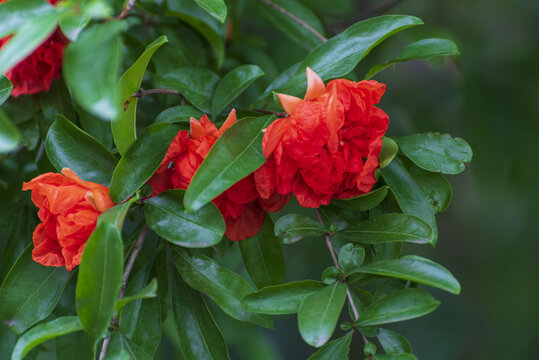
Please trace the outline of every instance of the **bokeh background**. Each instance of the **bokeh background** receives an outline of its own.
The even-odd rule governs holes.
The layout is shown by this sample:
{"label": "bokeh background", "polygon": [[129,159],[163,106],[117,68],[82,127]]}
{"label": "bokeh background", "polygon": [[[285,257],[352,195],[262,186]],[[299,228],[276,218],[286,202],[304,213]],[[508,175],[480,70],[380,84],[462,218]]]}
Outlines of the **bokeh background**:
{"label": "bokeh background", "polygon": [[[358,80],[362,78],[371,65],[391,59],[410,41],[439,36],[451,39],[459,46],[461,56],[430,62],[415,61],[398,64],[394,70],[388,69],[374,77],[389,87],[380,105],[390,116],[390,137],[425,131],[445,132],[464,138],[473,147],[474,159],[463,174],[448,177],[453,189],[453,199],[449,209],[437,216],[440,235],[436,248],[410,246],[403,251],[419,253],[444,265],[460,280],[463,289],[460,297],[433,290],[433,294],[443,302],[433,314],[391,327],[407,336],[419,359],[456,360],[538,359],[539,354],[539,264],[538,260],[539,240],[538,213],[539,155],[539,2],[522,0],[463,0],[441,1],[417,0],[391,1],[304,0],[323,20],[329,35],[366,16],[380,13],[385,5],[390,5],[384,13],[407,14],[420,17],[426,25],[407,30],[386,41],[362,61],[355,74]],[[231,345],[231,357],[241,359],[305,359],[314,351],[300,339],[295,316],[277,320],[275,332],[255,330],[263,335],[257,340],[245,339],[237,327],[241,324],[222,325],[225,336]],[[320,277],[322,262],[332,263],[323,243],[315,239],[285,247],[289,280]],[[291,42],[288,48],[272,50],[281,70],[301,59],[304,51]],[[350,359],[362,359],[362,343],[359,337],[353,341]],[[277,31],[272,37],[286,41]]]}

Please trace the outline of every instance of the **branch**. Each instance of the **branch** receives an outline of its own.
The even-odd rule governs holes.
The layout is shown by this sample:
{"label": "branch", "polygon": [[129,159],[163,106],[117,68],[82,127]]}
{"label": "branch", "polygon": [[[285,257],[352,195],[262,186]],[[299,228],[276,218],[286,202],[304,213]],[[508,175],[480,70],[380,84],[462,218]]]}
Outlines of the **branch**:
{"label": "branch", "polygon": [[[119,292],[118,299],[122,299],[126,290],[127,282],[130,273],[133,267],[135,261],[142,247],[145,238],[148,231],[148,226],[145,224],[134,246],[126,266],[124,272],[121,288]],[[99,358],[99,360],[103,360],[105,359],[110,342],[111,337],[110,335],[105,338],[103,343]],[[111,320],[112,325],[116,330],[118,327],[118,321],[116,317],[113,317]]]}
{"label": "branch", "polygon": [[280,12],[294,21],[309,31],[313,34],[319,39],[325,43],[328,39],[321,34],[316,30],[304,21],[296,16],[285,9],[274,3],[273,1],[269,0],[259,0],[262,2]]}
{"label": "branch", "polygon": [[278,112],[270,111],[262,109],[255,109],[251,111],[253,111],[258,112],[264,114],[270,114],[275,115],[281,118],[284,118],[288,116],[288,114],[283,112]]}
{"label": "branch", "polygon": [[132,8],[134,7],[136,0],[128,0],[127,4],[125,6],[122,11],[116,18],[117,19],[122,19],[127,16],[127,15]]}
{"label": "branch", "polygon": [[145,90],[141,87],[139,90],[134,93],[128,98],[124,104],[123,109],[125,111],[126,111],[128,106],[133,98],[139,98],[143,97],[147,95],[158,94],[167,94],[171,95],[180,96],[182,99],[182,105],[184,104],[185,100],[185,99],[181,93],[175,90],[165,89],[155,89]]}
{"label": "branch", "polygon": [[[337,268],[340,269],[338,262],[338,260],[330,240],[330,237],[328,233],[324,233],[323,236],[334,263]],[[358,311],[351,294],[348,284],[345,283],[347,290],[347,297],[351,306],[354,316],[354,321],[357,321],[359,317]],[[315,209],[316,216],[320,224],[324,226],[323,220],[318,210],[319,209]],[[369,342],[365,335],[360,332],[365,343],[366,344]],[[372,355],[369,355],[368,360],[372,360]]]}

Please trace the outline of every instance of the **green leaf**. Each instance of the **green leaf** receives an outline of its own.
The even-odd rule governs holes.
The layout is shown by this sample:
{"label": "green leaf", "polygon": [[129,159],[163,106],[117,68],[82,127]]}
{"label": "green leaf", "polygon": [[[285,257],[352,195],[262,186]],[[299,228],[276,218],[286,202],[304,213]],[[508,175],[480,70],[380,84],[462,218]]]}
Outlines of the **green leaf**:
{"label": "green leaf", "polygon": [[399,53],[395,59],[382,64],[374,65],[369,71],[365,77],[366,79],[370,79],[376,74],[386,68],[399,62],[411,60],[425,60],[433,57],[442,56],[458,55],[459,53],[457,46],[451,41],[446,39],[432,38],[418,41],[408,45]]}
{"label": "green leaf", "polygon": [[382,168],[386,167],[393,159],[397,155],[398,151],[398,145],[393,139],[383,136],[383,143],[380,155],[379,156],[379,167]]}
{"label": "green leaf", "polygon": [[[0,4],[0,18],[3,20],[0,24],[0,37],[3,37],[15,31],[25,24],[31,23],[35,18],[57,12],[57,9],[49,4],[49,3],[38,0],[11,0],[8,2],[4,2]],[[5,71],[0,71],[1,74]]]}
{"label": "green leaf", "polygon": [[227,15],[227,8],[225,4],[224,0],[195,0],[196,3],[207,12],[212,16],[217,19],[223,24],[225,20]]}
{"label": "green leaf", "polygon": [[361,326],[374,325],[379,325],[412,319],[423,316],[433,311],[439,306],[440,302],[434,298],[424,290],[416,288],[408,288],[390,294],[380,299],[372,304],[361,313],[357,323]]}
{"label": "green leaf", "polygon": [[11,82],[8,78],[1,74],[0,75],[0,105],[2,105],[9,97],[11,93],[13,86]]}
{"label": "green leaf", "polygon": [[117,162],[116,158],[100,143],[90,135],[77,127],[62,115],[57,114],[55,121],[49,129],[45,142],[45,149],[48,157],[55,168],[59,171],[66,167],[71,169],[84,180],[91,181],[105,185],[109,185]]}
{"label": "green leaf", "polygon": [[434,214],[428,201],[423,192],[412,176],[404,167],[401,161],[396,157],[387,167],[381,170],[382,177],[393,193],[398,204],[403,213],[415,216],[428,223],[432,230],[432,237],[430,241],[435,246],[438,236],[436,222]]}
{"label": "green leaf", "polygon": [[47,340],[60,336],[82,330],[82,326],[81,322],[77,316],[64,316],[66,317],[61,317],[49,322],[38,325],[27,332],[22,336],[18,340],[13,351],[11,359],[14,360],[22,360],[26,354],[34,348]]}
{"label": "green leaf", "polygon": [[[300,24],[289,16],[278,9],[265,3],[260,2],[259,6],[260,10],[260,16],[266,17],[277,28],[293,41],[304,48],[311,50],[323,42],[320,38],[316,36],[302,24]],[[299,1],[295,0],[273,0],[272,2],[285,11],[300,19],[311,27],[321,35],[324,36],[324,29],[321,22],[313,11],[308,7],[304,5]]]}
{"label": "green leaf", "polygon": [[73,360],[73,354],[77,354],[77,360],[95,360],[93,356],[92,349],[88,339],[84,332],[75,332],[70,334],[64,335],[56,338],[55,345],[57,360]]}
{"label": "green leaf", "polygon": [[9,327],[11,331],[17,334],[22,333],[33,325],[49,316],[57,304],[70,276],[69,272],[63,267],[46,267],[32,260],[32,252],[33,244],[29,244],[7,275],[0,288],[0,321]]}
{"label": "green leaf", "polygon": [[[56,27],[60,13],[54,8],[51,9],[44,7],[42,13],[37,16],[32,17],[31,21],[25,21],[12,38],[4,45],[0,51],[0,74],[6,73],[29,55],[53,33]],[[14,15],[17,11],[13,13],[2,16],[3,11],[0,10],[0,16],[3,20]]]}
{"label": "green leaf", "polygon": [[422,169],[433,172],[441,172],[445,174],[457,174],[465,170],[465,163],[469,163],[472,158],[472,150],[466,141],[460,138],[452,138],[449,134],[431,133],[425,133],[396,138],[402,152],[413,162]]}
{"label": "green leaf", "polygon": [[211,101],[213,92],[215,87],[219,81],[219,76],[213,72],[205,68],[197,67],[182,67],[173,70],[165,74],[156,80],[156,86],[167,89],[177,90],[194,106],[205,113],[209,113],[211,108]]}
{"label": "green leaf", "polygon": [[[111,21],[91,26],[80,34],[76,42],[72,42],[64,51],[63,68],[64,77],[76,101],[83,109],[100,118],[109,121],[116,118],[118,114],[116,95],[116,84],[119,72],[121,59],[121,39],[118,33],[124,29],[124,23],[120,21]],[[89,56],[89,54],[99,54],[99,56]]]}
{"label": "green leaf", "polygon": [[361,245],[345,244],[340,250],[338,256],[338,262],[341,268],[345,273],[361,265],[365,258],[365,250]]}
{"label": "green leaf", "polygon": [[242,306],[249,311],[259,313],[273,315],[292,314],[297,313],[302,302],[307,296],[317,292],[325,287],[322,282],[310,280],[292,282],[281,285],[265,287],[262,289],[245,297],[242,302]]}
{"label": "green leaf", "polygon": [[402,158],[403,164],[420,188],[424,194],[433,212],[436,213],[445,211],[451,202],[452,194],[451,186],[443,174],[429,172],[418,167],[410,161]]}
{"label": "green leaf", "polygon": [[299,308],[298,317],[298,325],[300,333],[305,342],[314,347],[319,347],[325,344],[330,338],[333,333],[345,302],[347,289],[345,284],[340,282],[336,282],[308,296],[303,300]]}
{"label": "green leaf", "polygon": [[176,327],[179,336],[179,340],[178,344],[183,358],[188,359],[196,359],[229,360],[226,344],[220,330],[214,320],[212,315],[200,293],[192,289],[181,280],[181,277],[175,276],[173,282],[172,302]]}
{"label": "green leaf", "polygon": [[355,197],[343,199],[333,199],[331,204],[341,208],[358,211],[364,211],[369,210],[375,207],[384,200],[387,195],[389,187],[387,186],[383,186],[366,194],[363,194]]}
{"label": "green leaf", "polygon": [[379,354],[374,356],[372,360],[419,360],[415,356],[409,353],[404,353],[396,354],[398,353],[390,354]]}
{"label": "green leaf", "polygon": [[417,256],[409,255],[399,259],[379,261],[364,265],[357,269],[359,272],[364,273],[392,277],[424,284],[439,288],[454,294],[459,294],[461,289],[460,284],[449,271],[440,265],[425,258]]}
{"label": "green leaf", "polygon": [[191,248],[201,248],[210,247],[220,242],[226,229],[225,223],[221,214],[217,208],[213,203],[209,203],[196,212],[186,213],[183,203],[185,190],[174,189],[176,190],[168,190],[156,196],[146,200],[144,210],[145,217],[149,227],[153,230],[160,236],[176,245]]}
{"label": "green leaf", "polygon": [[107,329],[114,311],[117,298],[122,283],[123,263],[123,246],[120,232],[115,225],[107,221],[102,221],[101,217],[106,216],[107,212],[118,211],[111,208],[101,215],[96,228],[87,241],[80,263],[76,291],[76,309],[85,331],[89,338],[91,343],[94,348]]}
{"label": "green leaf", "polygon": [[21,139],[21,134],[19,130],[11,121],[4,112],[0,108],[0,154],[8,153],[16,149]]}
{"label": "green leaf", "polygon": [[257,65],[241,65],[228,72],[218,83],[213,96],[212,103],[212,109],[211,113],[215,119],[220,114],[222,110],[244,91],[257,79],[265,74]]}
{"label": "green leaf", "polygon": [[183,279],[193,288],[206,294],[220,306],[225,313],[238,320],[253,323],[271,329],[273,328],[273,319],[270,317],[249,312],[241,307],[241,300],[247,295],[256,291],[248,282],[235,273],[221,266],[213,260],[203,255],[189,255],[187,251],[176,246],[172,253],[175,264]]}
{"label": "green leaf", "polygon": [[160,306],[159,300],[156,298],[152,298],[143,301],[140,307],[140,311],[137,315],[135,326],[132,332],[126,341],[136,359],[150,360],[154,359],[155,354],[161,342],[161,329]]}
{"label": "green leaf", "polygon": [[207,41],[214,52],[218,68],[220,68],[224,59],[225,53],[225,44],[224,37],[219,34],[216,30],[202,19],[196,16],[196,14],[192,14],[186,11],[181,11],[185,9],[178,9],[175,5],[174,11],[167,11],[167,15],[178,18],[198,31]]}
{"label": "green leaf", "polygon": [[155,297],[157,296],[157,280],[153,279],[149,284],[135,294],[131,296],[124,297],[116,302],[115,311],[119,311],[128,303],[135,300],[145,299]]}
{"label": "green leaf", "polygon": [[274,234],[274,224],[270,217],[266,216],[264,223],[258,234],[254,237],[239,242],[241,253],[246,269],[254,283],[259,288],[267,286],[282,284],[285,281],[286,271],[285,261],[281,247]]}
{"label": "green leaf", "polygon": [[398,333],[394,331],[381,328],[377,336],[377,337],[382,347],[386,353],[412,353],[412,349],[408,340]]}
{"label": "green leaf", "polygon": [[149,180],[158,168],[165,155],[172,140],[181,128],[179,124],[157,124],[146,127],[135,142],[129,149],[127,153],[121,158],[113,174],[110,189],[110,195],[113,202],[120,203],[127,199]]}
{"label": "green leaf", "polygon": [[[417,17],[402,15],[383,15],[358,22],[314,49],[307,56],[301,63],[291,78],[283,87],[279,87],[278,92],[296,96],[300,96],[306,90],[307,80],[305,74],[305,70],[308,66],[325,80],[344,76],[353,70],[358,63],[362,59],[376,46],[388,37],[400,31],[410,27],[422,24],[421,20]],[[270,88],[265,91],[269,94],[274,88]]]}
{"label": "green leaf", "polygon": [[389,213],[359,223],[351,226],[337,233],[338,238],[357,243],[370,244],[376,244],[388,242],[408,242],[421,244],[428,243],[432,236],[432,231],[429,225],[422,220],[414,216],[396,213]]}
{"label": "green leaf", "polygon": [[[139,90],[141,85],[144,74],[151,58],[155,51],[162,45],[168,41],[166,36],[161,36],[149,45],[135,62],[122,76],[118,83],[116,90],[117,109],[116,112],[117,116],[111,124],[111,128],[115,144],[121,155],[125,154],[136,139],[136,111],[138,98],[132,98],[132,94]],[[128,104],[126,108],[124,104]]]}
{"label": "green leaf", "polygon": [[297,214],[288,214],[278,219],[274,229],[276,235],[283,244],[291,244],[309,236],[320,236],[327,232],[324,226],[314,219]]}
{"label": "green leaf", "polygon": [[266,160],[262,153],[262,147],[263,129],[276,117],[272,115],[259,117],[242,119],[223,133],[215,143],[193,177],[192,181],[185,194],[184,203],[188,211],[196,211],[226,190],[261,166]]}
{"label": "green leaf", "polygon": [[348,360],[349,349],[353,335],[353,331],[349,331],[346,335],[331,341],[322,346],[318,351],[308,358],[308,360]]}
{"label": "green leaf", "polygon": [[200,119],[204,114],[198,110],[188,105],[178,105],[166,109],[161,112],[156,118],[154,122],[155,124],[162,123],[174,123],[178,122],[189,123],[191,117],[196,119]]}

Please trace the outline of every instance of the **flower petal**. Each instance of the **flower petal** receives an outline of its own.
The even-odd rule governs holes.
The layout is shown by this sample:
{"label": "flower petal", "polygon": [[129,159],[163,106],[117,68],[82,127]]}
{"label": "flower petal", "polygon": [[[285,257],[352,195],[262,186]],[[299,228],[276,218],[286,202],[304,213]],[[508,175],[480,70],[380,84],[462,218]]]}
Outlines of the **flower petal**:
{"label": "flower petal", "polygon": [[296,108],[303,100],[294,96],[278,93],[277,96],[285,112],[291,115],[294,113]]}
{"label": "flower petal", "polygon": [[223,124],[219,130],[219,136],[220,136],[229,128],[236,123],[237,119],[236,117],[236,113],[235,109],[232,109],[232,110]]}
{"label": "flower petal", "polygon": [[326,89],[323,81],[321,77],[312,70],[311,68],[307,67],[306,70],[307,80],[308,84],[307,89],[305,96],[305,100],[313,100],[324,94]]}

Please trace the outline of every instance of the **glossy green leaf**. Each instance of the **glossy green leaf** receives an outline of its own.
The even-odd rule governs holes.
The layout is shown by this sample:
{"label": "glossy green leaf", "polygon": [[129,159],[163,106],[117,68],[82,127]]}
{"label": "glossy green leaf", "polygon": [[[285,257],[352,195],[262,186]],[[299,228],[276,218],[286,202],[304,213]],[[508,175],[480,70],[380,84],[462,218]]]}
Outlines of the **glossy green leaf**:
{"label": "glossy green leaf", "polygon": [[377,337],[382,347],[386,353],[412,353],[412,349],[408,340],[398,333],[394,331],[387,329],[381,328],[377,336]]}
{"label": "glossy green leaf", "polygon": [[11,121],[4,112],[0,108],[0,154],[7,153],[12,151],[16,149],[21,139],[21,134],[19,130]]}
{"label": "glossy green leaf", "polygon": [[[86,111],[102,119],[110,121],[116,118],[118,111],[116,104],[116,83],[119,75],[121,52],[121,38],[117,35],[124,29],[124,23],[120,21],[111,21],[91,26],[81,33],[76,42],[72,42],[64,51],[63,66],[63,73],[67,84],[71,91],[76,102]],[[88,56],[88,54],[99,54],[99,56]]]}
{"label": "glossy green leaf", "polygon": [[366,194],[363,194],[355,197],[343,199],[333,199],[331,204],[341,208],[358,211],[364,211],[369,210],[375,207],[384,200],[387,195],[389,187],[387,186],[383,186]]}
{"label": "glossy green leaf", "polygon": [[[321,38],[316,36],[303,25],[299,23],[288,15],[264,2],[260,2],[259,7],[261,9],[260,16],[264,17],[271,21],[274,26],[298,45],[309,50],[311,50],[323,42]],[[311,9],[300,1],[294,0],[272,0],[273,3],[285,11],[300,19],[316,31],[322,36],[324,35],[324,29],[322,23]]]}
{"label": "glossy green leaf", "polygon": [[13,88],[13,86],[10,80],[5,76],[1,74],[0,75],[0,105],[2,105],[9,97]]}
{"label": "glossy green leaf", "polygon": [[430,240],[434,246],[438,237],[436,221],[428,200],[421,189],[399,159],[395,158],[386,168],[382,169],[381,174],[385,182],[390,188],[401,210],[406,214],[415,216],[428,223],[432,230],[432,239]]}
{"label": "glossy green leaf", "polygon": [[77,316],[65,316],[46,323],[40,324],[30,330],[20,337],[17,342],[13,351],[11,359],[14,360],[22,360],[26,354],[34,348],[47,340],[81,330],[82,330],[82,326],[81,322]]}
{"label": "glossy green leaf", "polygon": [[82,15],[76,15],[74,14],[69,16],[63,16],[59,22],[59,26],[63,34],[71,41],[76,41],[79,35],[82,31],[85,26],[88,25],[91,19],[89,17]]}
{"label": "glossy green leaf", "polygon": [[309,236],[320,236],[327,231],[324,226],[317,221],[311,218],[297,214],[288,214],[278,219],[280,220],[276,222],[274,230],[275,234],[282,243],[287,244],[291,244]]}
{"label": "glossy green leaf", "polygon": [[363,311],[360,315],[357,323],[361,326],[366,326],[379,325],[412,319],[423,316],[435,310],[440,305],[439,301],[432,297],[429,293],[424,290],[416,288],[408,288],[390,294],[376,301]]}
{"label": "glossy green leaf", "polygon": [[[402,15],[383,15],[358,22],[314,49],[307,56],[301,63],[291,78],[283,87],[279,87],[278,92],[301,97],[306,89],[307,81],[305,74],[305,70],[308,66],[325,80],[344,76],[353,70],[359,61],[365,57],[373,48],[388,37],[400,31],[410,27],[422,24],[421,20],[417,17]],[[267,92],[276,89],[270,88],[265,91]]]}
{"label": "glossy green leaf", "polygon": [[266,216],[264,223],[258,234],[251,238],[239,242],[241,253],[246,269],[255,285],[259,288],[267,286],[282,284],[285,280],[286,270],[285,261],[281,247],[274,234],[274,224],[270,217]]}
{"label": "glossy green leaf", "polygon": [[[15,34],[0,50],[0,75],[11,69],[30,54],[54,32],[60,13],[50,6],[42,8],[43,12],[38,17],[38,14],[22,24],[17,30]],[[2,19],[13,16],[17,18],[17,9],[14,13],[5,15]],[[0,16],[2,16],[2,12],[0,9]]]}
{"label": "glossy green leaf", "polygon": [[212,103],[211,112],[214,118],[216,118],[226,106],[230,104],[233,100],[249,87],[255,80],[264,75],[264,73],[257,65],[240,65],[227,73],[218,83],[213,96]]}
{"label": "glossy green leaf", "polygon": [[176,189],[174,190],[168,190],[156,196],[146,200],[145,205],[144,212],[146,220],[150,228],[155,231],[158,235],[176,245],[192,248],[201,248],[210,247],[220,242],[226,229],[225,223],[221,214],[217,208],[213,203],[209,203],[196,212],[186,212],[183,203],[185,190]]}
{"label": "glossy green leaf", "polygon": [[399,62],[411,60],[423,60],[439,56],[445,56],[458,55],[459,53],[457,46],[451,40],[436,38],[431,38],[418,41],[408,45],[399,53],[395,59],[372,67],[364,78],[369,79],[386,68]]}
{"label": "glossy green leaf", "polygon": [[440,265],[425,258],[417,256],[410,255],[397,259],[379,261],[364,265],[357,269],[359,272],[377,275],[386,276],[412,281],[439,288],[454,294],[459,294],[461,289],[460,284],[449,271]]}
{"label": "glossy green leaf", "polygon": [[153,279],[148,285],[133,295],[124,297],[116,302],[115,310],[118,311],[120,310],[128,303],[135,300],[145,299],[149,298],[156,297],[157,293],[157,280]]}
{"label": "glossy green leaf", "polygon": [[175,265],[186,283],[194,289],[206,294],[220,306],[225,313],[238,320],[253,323],[268,328],[273,328],[273,321],[271,317],[257,314],[246,311],[241,305],[241,300],[247,295],[256,291],[248,282],[235,273],[221,266],[212,259],[202,255],[191,255],[185,250],[175,246],[172,253]]}
{"label": "glossy green leaf", "polygon": [[191,117],[192,117],[198,120],[204,115],[203,113],[189,105],[178,105],[166,109],[161,112],[156,118],[154,122],[155,124],[162,123],[174,123],[178,122],[189,123]]}
{"label": "glossy green leaf", "polygon": [[195,0],[196,3],[207,12],[212,16],[217,19],[224,24],[227,14],[227,8],[225,4],[224,0]]}
{"label": "glossy green leaf", "polygon": [[428,243],[432,236],[432,231],[429,225],[422,220],[414,216],[396,213],[389,213],[359,223],[351,226],[339,232],[337,236],[341,239],[348,241],[367,244],[376,244],[388,242],[409,242],[421,244]]}
{"label": "glossy green leaf", "polygon": [[325,344],[330,338],[333,333],[345,302],[347,289],[345,284],[338,281],[308,296],[303,300],[299,308],[298,315],[298,327],[301,335],[305,342],[314,347],[319,347]]}
{"label": "glossy green leaf", "polygon": [[[18,29],[26,23],[31,23],[32,20],[41,16],[48,15],[56,12],[57,10],[48,3],[40,0],[12,0],[8,2],[7,1],[0,4],[0,17],[2,20],[0,23],[0,38],[8,35]],[[4,72],[0,70],[0,74]]]}
{"label": "glossy green leaf", "polygon": [[140,311],[137,315],[135,325],[133,330],[126,340],[135,359],[150,360],[154,359],[157,350],[161,341],[161,332],[160,305],[158,298],[150,298],[142,301]]}
{"label": "glossy green leaf", "polygon": [[116,90],[116,112],[117,116],[111,124],[111,128],[115,144],[120,154],[125,154],[136,139],[136,111],[138,98],[132,98],[132,94],[139,90],[141,85],[144,74],[151,58],[157,49],[168,41],[166,36],[161,36],[149,45],[131,67],[123,74],[118,83]]}
{"label": "glossy green leaf", "polygon": [[308,360],[348,360],[348,355],[353,334],[353,331],[349,331],[348,333],[341,337],[331,341],[322,346],[318,351],[308,358]]}
{"label": "glossy green leaf", "polygon": [[178,9],[175,5],[173,11],[167,11],[167,15],[175,17],[186,23],[198,31],[206,40],[214,52],[218,68],[220,68],[225,56],[225,39],[215,29],[202,19],[195,14],[189,13],[186,11],[181,11],[184,9]]}
{"label": "glossy green leaf", "polygon": [[156,86],[167,89],[177,90],[194,106],[205,113],[209,113],[211,108],[211,102],[214,89],[220,79],[218,75],[208,69],[199,67],[182,67],[173,70],[165,74],[156,80]]}
{"label": "glossy green leaf", "polygon": [[383,139],[383,144],[380,155],[379,156],[379,167],[382,168],[386,167],[393,159],[397,154],[398,152],[398,145],[393,139],[384,136]]}
{"label": "glossy green leaf", "polygon": [[45,149],[48,157],[55,168],[59,171],[66,167],[72,169],[78,176],[87,181],[91,181],[105,185],[109,185],[117,162],[116,158],[100,143],[90,135],[77,127],[62,115],[57,115],[55,121],[49,129],[45,143]]}
{"label": "glossy green leaf", "polygon": [[186,209],[196,211],[243,178],[250,174],[264,163],[265,159],[262,153],[262,146],[263,130],[276,117],[272,115],[253,118],[244,118],[225,131],[215,143],[195,174],[185,194],[184,201]]}
{"label": "glossy green leaf", "polygon": [[297,313],[302,302],[307,296],[317,292],[325,287],[322,282],[310,280],[292,282],[281,285],[265,287],[262,289],[245,297],[242,302],[242,306],[246,309],[253,312],[272,315],[292,314]]}
{"label": "glossy green leaf", "polygon": [[[85,331],[94,347],[106,331],[114,311],[117,298],[122,283],[123,263],[123,246],[120,232],[114,224],[98,219],[97,227],[87,241],[80,263],[76,291],[76,309]],[[106,211],[113,211],[114,207]]]}
{"label": "glossy green leaf", "polygon": [[164,157],[172,140],[181,128],[179,124],[156,124],[145,128],[135,142],[124,156],[120,159],[112,177],[110,189],[110,195],[113,202],[120,203],[124,201],[137,191],[141,186],[145,184],[156,171]]}
{"label": "glossy green leaf", "polygon": [[372,360],[418,360],[417,357],[409,353],[402,353],[398,354],[396,353],[394,354],[379,354],[374,356]]}
{"label": "glossy green leaf", "polygon": [[349,244],[344,245],[339,251],[338,256],[338,262],[343,272],[347,272],[361,265],[365,258],[365,250],[362,246],[358,245]]}
{"label": "glossy green leaf", "polygon": [[422,169],[418,167],[410,161],[402,159],[402,162],[406,169],[410,174],[418,185],[424,194],[433,212],[436,213],[445,211],[451,202],[452,194],[451,186],[443,174],[430,172]]}
{"label": "glossy green leaf", "polygon": [[8,326],[13,333],[21,334],[33,325],[49,316],[57,304],[70,275],[64,267],[47,267],[35,262],[32,258],[33,244],[30,244],[20,256],[5,278],[0,289],[0,319],[4,325]]}
{"label": "glossy green leaf", "polygon": [[[52,82],[49,91],[39,93],[39,103],[45,122],[42,127],[46,129],[50,127],[55,120],[58,113],[69,119],[77,119],[77,115],[71,96],[67,87],[63,81]],[[101,122],[97,118],[96,122]],[[82,120],[80,124],[84,125]]]}
{"label": "glossy green leaf", "polygon": [[441,172],[445,174],[457,174],[465,170],[465,163],[469,163],[472,158],[472,150],[466,141],[460,138],[454,138],[447,134],[433,133],[425,133],[396,138],[402,152],[413,162],[422,169],[433,172]]}
{"label": "glossy green leaf", "polygon": [[214,320],[212,315],[200,293],[195,291],[185,284],[179,276],[175,276],[173,282],[172,297],[172,301],[176,326],[179,337],[179,345],[183,359],[229,360],[226,344],[220,330]]}
{"label": "glossy green leaf", "polygon": [[56,339],[55,344],[57,360],[73,360],[73,354],[77,354],[77,360],[95,360],[93,356],[92,349],[88,339],[85,333],[81,331],[82,332],[76,332],[61,336]]}

